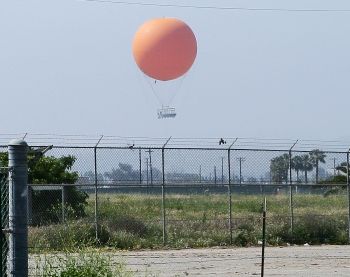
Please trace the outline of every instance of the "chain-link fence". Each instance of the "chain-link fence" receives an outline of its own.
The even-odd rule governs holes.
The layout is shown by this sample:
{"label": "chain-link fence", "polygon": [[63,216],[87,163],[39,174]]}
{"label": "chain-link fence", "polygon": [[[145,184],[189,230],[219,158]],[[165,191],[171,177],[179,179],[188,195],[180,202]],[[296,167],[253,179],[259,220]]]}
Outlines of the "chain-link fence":
{"label": "chain-link fence", "polygon": [[0,213],[1,235],[0,239],[1,257],[0,256],[1,263],[0,268],[1,276],[7,277],[7,264],[8,244],[7,239],[6,230],[8,227],[8,217],[9,213],[8,208],[8,200],[9,202],[8,193],[9,193],[8,188],[8,168],[4,167],[1,167],[1,162],[0,165]]}
{"label": "chain-link fence", "polygon": [[[52,146],[43,157],[29,159],[28,215],[29,229],[29,250],[32,255],[57,251],[73,251],[85,247],[110,247],[114,249],[135,249],[188,248],[235,245],[239,246],[260,245],[262,238],[262,203],[266,196],[268,205],[267,240],[268,245],[309,244],[349,244],[349,153],[317,150],[288,150],[216,148],[82,147]],[[45,148],[41,147],[32,147],[37,153]],[[36,270],[32,263],[32,273]]]}
{"label": "chain-link fence", "polygon": [[[263,197],[267,196],[269,204],[270,244],[295,243],[348,243],[348,180],[346,172],[347,153],[333,152],[282,151],[222,149],[113,148],[88,148],[54,147],[45,155],[59,158],[73,156],[75,161],[69,172],[76,172],[76,179],[70,184],[34,184],[30,186],[30,197],[29,214],[32,252],[44,248],[59,250],[64,244],[100,244],[125,249],[158,248],[164,245],[181,248],[223,245],[253,245],[258,243],[261,229],[261,205]],[[66,233],[70,240],[61,241],[48,239],[60,235],[63,239],[62,233]],[[328,230],[336,226],[335,233]],[[45,241],[45,231],[50,233]],[[75,232],[84,236],[77,235],[75,242]]]}

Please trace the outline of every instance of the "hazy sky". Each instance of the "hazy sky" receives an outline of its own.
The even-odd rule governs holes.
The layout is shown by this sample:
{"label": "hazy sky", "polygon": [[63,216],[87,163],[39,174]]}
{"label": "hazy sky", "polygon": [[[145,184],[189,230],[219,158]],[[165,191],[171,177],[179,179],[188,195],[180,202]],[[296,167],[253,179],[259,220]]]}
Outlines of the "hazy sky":
{"label": "hazy sky", "polygon": [[[350,13],[245,11],[151,7],[90,2],[75,0],[0,0],[0,133],[19,132],[73,134],[99,134],[127,136],[230,137],[349,139],[348,118],[350,82]],[[145,20],[163,16],[180,18],[190,25],[198,39],[198,55],[195,64],[184,80],[173,103],[179,115],[173,120],[158,120],[156,114],[159,104],[134,62],[131,51],[131,44],[135,31]],[[148,2],[263,8],[324,9],[350,9],[349,1],[323,0],[249,1],[176,1],[142,0]]]}

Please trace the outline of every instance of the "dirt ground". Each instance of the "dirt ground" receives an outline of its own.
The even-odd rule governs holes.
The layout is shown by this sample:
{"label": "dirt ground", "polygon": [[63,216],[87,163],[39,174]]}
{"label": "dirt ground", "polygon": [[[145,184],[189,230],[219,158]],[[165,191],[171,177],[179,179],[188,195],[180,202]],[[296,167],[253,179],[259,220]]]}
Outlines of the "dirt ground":
{"label": "dirt ground", "polygon": [[[260,276],[261,254],[261,248],[251,247],[253,248],[207,249],[197,249],[177,250],[122,252],[117,254],[118,258],[121,256],[131,270],[136,272],[136,276],[145,276],[146,271],[153,274],[151,276],[167,276],[171,277],[182,276]],[[290,247],[270,247],[266,248],[265,270],[265,276],[282,276],[299,277],[303,276],[312,277],[350,276],[350,246],[292,246]]]}

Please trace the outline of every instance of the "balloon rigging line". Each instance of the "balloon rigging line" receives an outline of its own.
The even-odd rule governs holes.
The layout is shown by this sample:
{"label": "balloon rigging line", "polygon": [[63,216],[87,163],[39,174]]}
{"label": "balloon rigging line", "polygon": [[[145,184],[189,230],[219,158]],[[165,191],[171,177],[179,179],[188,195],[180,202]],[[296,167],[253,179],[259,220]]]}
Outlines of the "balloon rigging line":
{"label": "balloon rigging line", "polygon": [[[187,75],[185,74],[181,79],[179,84],[177,88],[175,88],[175,93],[173,93],[170,99],[166,102],[166,106],[170,106],[172,103],[177,94],[176,92],[179,91],[183,84],[184,80],[185,79]],[[150,87],[152,91],[152,92],[157,99],[160,105],[163,106],[164,104],[163,102],[158,95],[155,89],[151,83],[152,82],[160,82],[156,80],[152,81],[148,80],[146,76],[144,74],[143,76],[144,78]]]}
{"label": "balloon rigging line", "polygon": [[157,94],[154,88],[150,82],[152,82],[143,74],[142,74],[145,80],[150,87],[152,92],[158,101],[161,106],[163,106],[163,104],[160,98]]}
{"label": "balloon rigging line", "polygon": [[168,105],[170,106],[177,95],[177,92],[179,92],[183,84],[185,79],[187,76],[187,74],[185,74],[181,79],[179,85],[178,85],[176,89],[175,87],[175,91],[172,95],[169,101],[169,104]]}
{"label": "balloon rigging line", "polygon": [[180,8],[199,9],[216,10],[251,11],[260,11],[283,12],[319,12],[324,13],[322,12],[340,13],[344,12],[345,13],[350,12],[350,9],[299,9],[277,8],[251,8],[243,7],[221,6],[206,6],[192,5],[170,4],[163,4],[151,2],[133,2],[125,1],[103,0],[77,0],[79,1],[92,2],[107,3],[123,5],[147,6],[157,7]]}

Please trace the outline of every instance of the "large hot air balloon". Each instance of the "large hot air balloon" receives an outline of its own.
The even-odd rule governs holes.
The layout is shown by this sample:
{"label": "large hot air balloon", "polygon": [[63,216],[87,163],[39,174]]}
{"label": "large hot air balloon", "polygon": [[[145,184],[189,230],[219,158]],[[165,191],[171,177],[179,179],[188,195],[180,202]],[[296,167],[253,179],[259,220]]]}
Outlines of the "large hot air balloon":
{"label": "large hot air balloon", "polygon": [[[160,81],[168,81],[180,78],[190,69],[197,55],[197,42],[194,33],[188,25],[182,21],[174,18],[157,18],[145,22],[137,31],[134,38],[132,48],[134,58],[141,71],[150,78]],[[172,116],[165,117],[173,117],[176,115],[174,111]]]}

